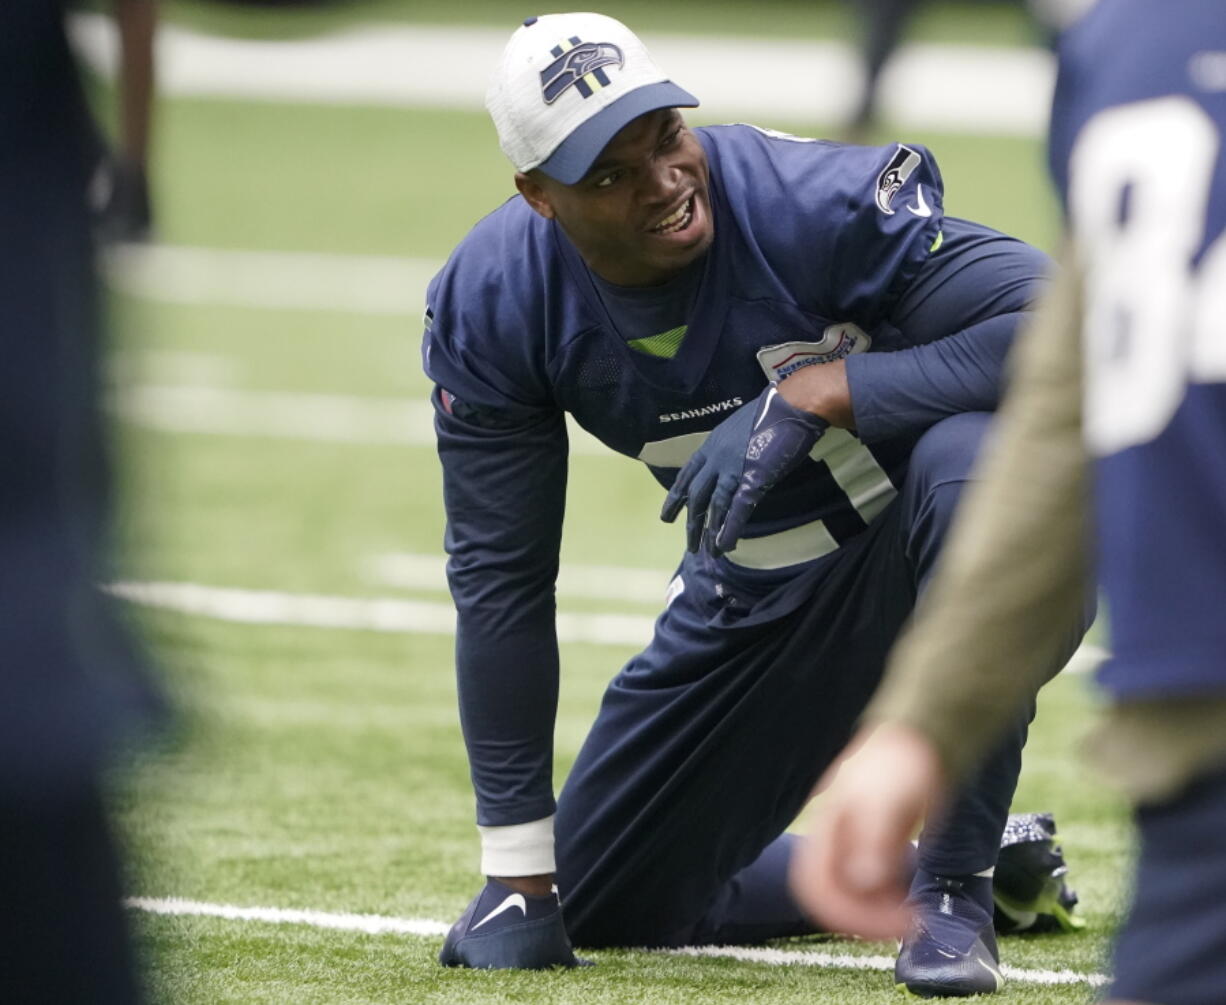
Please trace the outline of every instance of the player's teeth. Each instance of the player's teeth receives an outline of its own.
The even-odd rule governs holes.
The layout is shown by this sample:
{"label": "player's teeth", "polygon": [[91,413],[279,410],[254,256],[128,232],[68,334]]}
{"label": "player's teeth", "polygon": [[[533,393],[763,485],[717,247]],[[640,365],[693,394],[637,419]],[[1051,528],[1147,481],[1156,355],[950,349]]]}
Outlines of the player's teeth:
{"label": "player's teeth", "polygon": [[670,233],[688,226],[691,214],[691,203],[688,199],[679,209],[656,226],[653,230],[659,233]]}

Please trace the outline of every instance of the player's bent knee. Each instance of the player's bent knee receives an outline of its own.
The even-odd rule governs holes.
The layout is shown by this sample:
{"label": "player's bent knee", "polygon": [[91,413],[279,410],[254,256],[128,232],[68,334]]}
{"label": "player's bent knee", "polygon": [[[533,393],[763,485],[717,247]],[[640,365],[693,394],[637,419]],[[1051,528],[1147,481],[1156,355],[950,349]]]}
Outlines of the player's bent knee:
{"label": "player's bent knee", "polygon": [[989,412],[967,412],[950,416],[931,427],[921,436],[912,453],[909,465],[908,481],[916,480],[929,490],[948,482],[962,482],[968,479],[993,417]]}
{"label": "player's bent knee", "polygon": [[907,553],[914,564],[918,583],[924,582],[931,573],[965,486],[969,479],[991,419],[988,413],[973,412],[954,415],[939,422],[924,433],[913,451],[902,493],[903,518],[902,523],[907,540]]}

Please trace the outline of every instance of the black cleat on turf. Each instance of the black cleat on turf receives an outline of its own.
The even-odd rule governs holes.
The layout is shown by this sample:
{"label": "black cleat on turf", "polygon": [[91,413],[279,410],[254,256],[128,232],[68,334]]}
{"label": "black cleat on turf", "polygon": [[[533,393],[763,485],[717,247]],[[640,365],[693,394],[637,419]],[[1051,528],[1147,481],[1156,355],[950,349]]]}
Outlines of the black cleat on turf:
{"label": "black cleat on turf", "polygon": [[1085,920],[1073,913],[1078,901],[1077,895],[1065,883],[1068,868],[1059,845],[1055,843],[1056,826],[1050,812],[1010,815],[1002,840],[994,877],[995,926],[998,933],[1072,932],[1084,928]]}
{"label": "black cleat on turf", "polygon": [[[895,983],[899,989],[920,997],[960,997],[998,992],[1003,984],[991,914],[986,906],[986,878],[973,877],[966,881],[937,876],[921,871],[912,886],[908,902],[915,912],[912,928],[902,942],[895,968]],[[972,889],[983,883],[982,892]]]}
{"label": "black cleat on turf", "polygon": [[438,960],[443,966],[459,966],[480,969],[545,969],[557,966],[570,967],[592,965],[575,957],[563,922],[560,903],[555,892],[546,897],[526,896],[490,878],[484,889],[468,906],[464,913],[448,932]]}

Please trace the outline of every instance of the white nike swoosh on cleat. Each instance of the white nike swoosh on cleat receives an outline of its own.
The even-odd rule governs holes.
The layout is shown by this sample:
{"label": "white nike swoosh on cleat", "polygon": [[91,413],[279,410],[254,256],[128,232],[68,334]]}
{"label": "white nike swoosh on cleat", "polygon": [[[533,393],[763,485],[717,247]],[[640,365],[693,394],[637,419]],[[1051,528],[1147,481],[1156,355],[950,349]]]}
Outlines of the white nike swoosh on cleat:
{"label": "white nike swoosh on cleat", "polygon": [[518,893],[513,893],[505,898],[501,903],[469,930],[474,931],[495,917],[509,909],[515,907],[519,908],[526,918],[526,902],[524,896]]}
{"label": "white nike swoosh on cleat", "polygon": [[997,990],[1001,989],[1004,983],[1003,978],[999,971],[994,968],[980,958],[976,957],[975,961],[981,965],[991,973],[995,981]]}
{"label": "white nike swoosh on cleat", "polygon": [[906,205],[906,209],[914,215],[923,218],[932,216],[932,210],[927,204],[923,194],[922,185],[917,184],[917,198],[918,206]]}

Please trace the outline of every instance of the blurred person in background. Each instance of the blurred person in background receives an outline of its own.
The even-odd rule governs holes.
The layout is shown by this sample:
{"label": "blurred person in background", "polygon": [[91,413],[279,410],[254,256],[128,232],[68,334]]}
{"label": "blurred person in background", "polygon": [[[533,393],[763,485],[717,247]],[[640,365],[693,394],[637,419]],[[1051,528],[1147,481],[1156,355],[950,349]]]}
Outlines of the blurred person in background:
{"label": "blurred person in background", "polygon": [[[884,70],[896,53],[906,31],[924,5],[924,0],[849,0],[856,19],[860,62],[863,71],[859,93],[851,115],[843,130],[846,139],[852,142],[868,142],[873,132],[881,123],[881,83]],[[1065,0],[972,0],[961,4],[958,11],[968,18],[973,18],[985,7],[1028,6],[1035,14],[1039,24],[1044,26],[1059,20],[1059,9]]]}
{"label": "blurred person in background", "polygon": [[89,197],[98,236],[106,242],[147,240],[151,235],[153,217],[149,188],[149,154],[155,82],[154,63],[154,43],[157,20],[158,0],[114,0],[114,10],[119,39],[118,110],[118,131],[113,145],[104,149],[90,184]]}
{"label": "blurred person in background", "polygon": [[[480,967],[539,967],[576,962],[570,945],[629,946],[748,942],[814,931],[786,889],[793,838],[784,834],[822,770],[841,750],[878,680],[889,647],[936,563],[945,530],[998,398],[1004,357],[1049,267],[1045,256],[1020,241],[942,213],[942,182],[933,156],[921,146],[850,147],[739,125],[688,130],[679,110],[699,102],[663,74],[627,27],[603,15],[565,14],[526,19],[495,70],[487,101],[520,193],[479,223],[428,287],[423,357],[433,391],[447,514],[448,577],[458,612],[457,663],[461,717],[476,794],[486,885],[445,939],[442,963]],[[615,451],[642,460],[667,493],[662,518],[672,520],[687,508],[686,549],[649,646],[618,672],[556,805],[551,776],[559,665],[553,607],[567,468],[566,412]],[[932,924],[902,946],[899,967],[918,988],[960,991],[961,967],[975,967],[990,991],[1000,983],[993,931],[993,875],[1030,718],[1024,711],[963,791],[948,826],[921,841],[910,897]],[[1077,602],[1060,645],[1035,656],[1049,676],[1077,646],[1083,609]]]}
{"label": "blurred person in background", "polygon": [[1059,44],[1060,70],[1051,123],[1050,167],[1066,213],[1068,244],[1064,273],[1025,340],[995,447],[955,529],[948,554],[914,624],[902,639],[850,755],[831,776],[792,876],[797,895],[825,923],[873,937],[904,936],[918,920],[902,907],[910,835],[928,810],[938,817],[955,787],[1041,684],[1032,658],[1036,648],[1052,650],[1069,626],[1068,606],[1096,579],[1110,612],[1110,657],[1097,674],[1110,703],[1088,746],[1093,758],[1133,801],[1140,847],[1130,913],[1117,937],[1111,1000],[1156,1005],[1221,1005],[1226,987],[1226,630],[1226,299],[1226,12],[1219,0],[1101,0],[1067,29]]}
{"label": "blurred person in background", "polygon": [[7,0],[0,8],[0,292],[5,360],[0,370],[0,501],[0,949],[0,1001],[18,1003],[132,1003],[140,998],[121,900],[119,865],[104,806],[103,774],[121,740],[156,716],[159,706],[135,650],[96,584],[106,577],[108,482],[98,399],[99,315],[86,189],[98,155],[96,136],[64,36],[61,5],[43,0]]}
{"label": "blurred person in background", "polygon": [[907,24],[912,20],[922,0],[850,0],[857,19],[863,79],[859,97],[845,130],[848,139],[854,142],[866,142],[879,119],[880,79],[884,67],[897,48]]}

